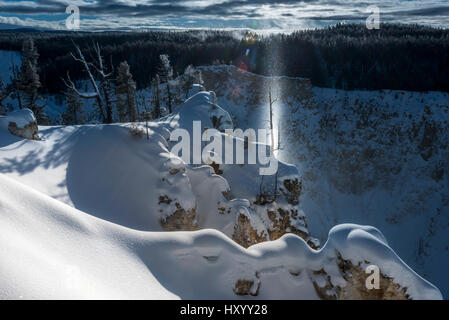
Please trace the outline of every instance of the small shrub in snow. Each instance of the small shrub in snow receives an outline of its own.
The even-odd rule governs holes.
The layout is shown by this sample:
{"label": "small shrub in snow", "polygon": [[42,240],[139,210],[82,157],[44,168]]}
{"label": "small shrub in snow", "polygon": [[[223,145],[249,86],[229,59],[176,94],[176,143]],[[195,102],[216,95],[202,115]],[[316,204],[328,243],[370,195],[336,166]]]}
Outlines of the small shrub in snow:
{"label": "small shrub in snow", "polygon": [[134,124],[132,124],[130,129],[129,130],[130,135],[137,138],[142,138],[144,133],[144,129],[138,125]]}

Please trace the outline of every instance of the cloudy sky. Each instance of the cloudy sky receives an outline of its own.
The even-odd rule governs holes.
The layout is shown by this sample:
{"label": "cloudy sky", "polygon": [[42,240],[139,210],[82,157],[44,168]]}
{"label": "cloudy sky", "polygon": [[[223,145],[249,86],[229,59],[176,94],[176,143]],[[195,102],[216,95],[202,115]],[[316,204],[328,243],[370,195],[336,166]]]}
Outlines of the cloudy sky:
{"label": "cloudy sky", "polygon": [[364,22],[370,14],[366,9],[373,5],[380,8],[380,22],[415,23],[449,28],[449,0],[368,0],[364,1],[348,0],[306,0],[302,1],[286,0],[95,0],[0,0],[0,28],[30,27],[48,29],[66,29],[66,8],[70,5],[78,6],[80,13],[80,30],[123,30],[147,28],[197,28],[250,29],[272,32],[283,31],[287,32],[299,29],[320,27],[339,22]]}

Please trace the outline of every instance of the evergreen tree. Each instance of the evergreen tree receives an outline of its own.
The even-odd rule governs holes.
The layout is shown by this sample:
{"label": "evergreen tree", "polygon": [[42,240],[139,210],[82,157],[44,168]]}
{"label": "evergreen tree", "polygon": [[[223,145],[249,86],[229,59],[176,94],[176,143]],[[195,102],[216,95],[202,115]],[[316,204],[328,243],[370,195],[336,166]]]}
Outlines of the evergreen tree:
{"label": "evergreen tree", "polygon": [[[74,81],[87,78],[86,67],[79,68],[80,55],[75,52],[77,59],[73,60],[69,53],[73,47],[72,38],[80,43],[97,42],[104,48],[109,68],[110,59],[115,64],[127,60],[138,88],[148,87],[152,78],[159,72],[160,52],[170,52],[171,56],[176,57],[176,65],[172,67],[181,73],[189,65],[210,65],[216,60],[239,66],[243,58],[249,71],[264,75],[270,75],[266,68],[268,62],[273,59],[283,62],[274,75],[281,75],[310,78],[314,86],[374,90],[381,89],[449,91],[449,29],[412,25],[382,24],[381,30],[368,30],[364,24],[339,24],[331,27],[299,31],[288,34],[275,34],[255,37],[250,35],[241,40],[236,38],[231,32],[221,31],[154,32],[72,33],[68,36],[57,33],[40,32],[36,33],[8,32],[0,33],[0,50],[20,50],[22,41],[31,35],[39,44],[39,64],[42,86],[48,93],[61,93],[65,85],[60,81],[69,69]],[[101,96],[105,96],[101,84],[101,76],[97,74],[94,65],[98,67],[98,59],[94,53],[88,63],[98,85]],[[97,93],[97,105],[105,110],[99,112],[104,118],[104,122],[109,121],[108,104],[106,97],[99,99]],[[204,40],[198,41],[199,32]],[[165,80],[161,78],[165,92]],[[105,75],[112,71],[106,68]],[[14,92],[14,97],[20,99]]]}
{"label": "evergreen tree", "polygon": [[197,80],[196,72],[195,68],[191,65],[190,65],[188,66],[187,66],[184,72],[182,80],[183,80],[182,85],[182,89],[185,93],[185,97],[187,100],[189,91],[196,82]]}
{"label": "evergreen tree", "polygon": [[160,78],[158,74],[156,74],[155,78],[151,81],[152,86],[152,90],[153,110],[153,115],[154,119],[157,119],[161,117],[161,113],[160,96]]}
{"label": "evergreen tree", "polygon": [[160,56],[160,67],[159,69],[163,82],[164,80],[166,84],[166,88],[167,92],[166,91],[167,99],[167,104],[169,111],[169,113],[172,113],[172,109],[173,97],[171,90],[171,81],[173,77],[173,69],[170,62],[169,57],[168,55],[164,54]]}
{"label": "evergreen tree", "polygon": [[22,101],[19,89],[18,74],[17,67],[14,62],[12,55],[11,57],[10,68],[12,73],[11,82],[12,93],[11,97],[17,99],[19,109],[23,109]]}
{"label": "evergreen tree", "polygon": [[116,87],[117,101],[117,108],[119,116],[121,122],[127,122],[125,121],[134,122],[137,120],[136,95],[136,85],[131,75],[128,63],[125,61],[120,63],[119,67],[117,69]]}
{"label": "evergreen tree", "polygon": [[5,100],[8,96],[9,94],[7,86],[4,86],[3,82],[0,78],[0,115],[2,115],[6,113],[6,109],[3,105],[3,100]]}
{"label": "evergreen tree", "polygon": [[66,111],[62,115],[62,125],[75,125],[84,123],[84,112],[82,108],[82,103],[79,97],[76,92],[69,88],[65,91],[66,107]]}
{"label": "evergreen tree", "polygon": [[[205,85],[203,79],[201,70],[197,70],[195,73],[195,83],[200,85],[203,86]],[[205,88],[204,88],[205,90],[207,89]]]}
{"label": "evergreen tree", "polygon": [[32,110],[38,121],[42,123],[46,118],[43,112],[43,106],[37,105],[37,101],[39,97],[38,91],[41,86],[38,73],[38,68],[37,64],[39,55],[31,37],[23,42],[22,51],[22,64],[18,75],[17,84],[18,90],[23,99],[23,106]]}

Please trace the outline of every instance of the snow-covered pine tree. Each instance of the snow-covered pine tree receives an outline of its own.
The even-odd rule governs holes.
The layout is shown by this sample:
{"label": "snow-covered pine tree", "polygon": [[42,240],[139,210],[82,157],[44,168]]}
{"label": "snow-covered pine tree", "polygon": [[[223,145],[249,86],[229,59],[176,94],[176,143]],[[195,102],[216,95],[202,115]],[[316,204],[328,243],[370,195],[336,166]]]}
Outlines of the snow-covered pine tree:
{"label": "snow-covered pine tree", "polygon": [[22,98],[23,106],[32,110],[36,117],[37,121],[41,123],[48,120],[43,113],[43,106],[41,106],[36,103],[39,96],[38,92],[41,85],[38,73],[38,59],[39,55],[35,46],[32,38],[24,40],[22,48],[22,64],[17,77],[17,83],[18,93]]}
{"label": "snow-covered pine tree", "polygon": [[203,79],[201,70],[196,70],[195,75],[195,83],[201,85],[201,86],[205,86],[204,81]]}
{"label": "snow-covered pine tree", "polygon": [[6,109],[3,105],[3,100],[5,100],[8,96],[9,93],[8,92],[7,87],[5,87],[3,82],[0,78],[0,115],[4,115],[6,113]]}
{"label": "snow-covered pine tree", "polygon": [[173,96],[172,98],[172,102],[174,105],[178,105],[183,103],[186,100],[182,98],[182,81],[181,77],[177,76],[171,81],[171,83]]}
{"label": "snow-covered pine tree", "polygon": [[159,72],[161,76],[163,81],[165,81],[166,85],[167,93],[166,92],[167,98],[167,104],[169,111],[169,113],[172,113],[172,106],[173,96],[171,90],[171,85],[170,83],[173,77],[173,69],[170,62],[169,57],[167,54],[163,54],[161,55],[160,56],[160,63]]}
{"label": "snow-covered pine tree", "polygon": [[153,78],[151,82],[152,88],[152,94],[153,114],[153,118],[156,119],[160,118],[161,116],[160,94],[160,78],[158,74],[156,74],[155,78]]}
{"label": "snow-covered pine tree", "polygon": [[11,95],[13,99],[17,99],[19,109],[23,109],[22,101],[19,89],[18,76],[18,71],[13,59],[13,55],[12,57],[11,55],[10,68],[12,74],[11,81],[11,91],[12,95]]}
{"label": "snow-covered pine tree", "polygon": [[83,106],[82,102],[76,92],[72,89],[68,88],[65,92],[66,107],[66,111],[62,115],[62,125],[75,125],[84,123],[84,112],[82,106]]}
{"label": "snow-covered pine tree", "polygon": [[183,77],[182,90],[184,91],[186,100],[188,98],[188,94],[190,90],[195,83],[197,79],[196,75],[196,71],[194,67],[192,65],[188,65],[190,66],[187,66],[184,72]]}
{"label": "snow-covered pine tree", "polygon": [[136,97],[136,85],[134,81],[130,72],[128,63],[125,61],[120,63],[119,67],[117,69],[116,85],[117,105],[117,109],[119,116],[121,122],[127,122],[125,121],[134,122],[137,120]]}

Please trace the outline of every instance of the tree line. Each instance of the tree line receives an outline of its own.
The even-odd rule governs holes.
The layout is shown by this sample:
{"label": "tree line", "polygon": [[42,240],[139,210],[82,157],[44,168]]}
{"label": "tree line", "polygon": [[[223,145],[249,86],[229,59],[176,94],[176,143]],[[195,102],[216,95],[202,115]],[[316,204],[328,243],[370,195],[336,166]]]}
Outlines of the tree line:
{"label": "tree line", "polygon": [[[73,42],[74,51],[69,53],[71,57],[78,65],[77,70],[81,70],[86,74],[87,82],[84,91],[70,76],[70,70],[66,70],[66,77],[59,79],[65,86],[64,92],[66,109],[62,114],[62,124],[68,125],[83,124],[86,119],[83,106],[83,100],[94,100],[96,112],[96,119],[91,120],[102,123],[148,121],[173,112],[173,107],[187,99],[189,91],[194,83],[202,84],[201,73],[189,64],[183,74],[175,77],[169,56],[161,53],[157,67],[157,72],[151,80],[151,88],[152,92],[149,109],[145,98],[138,104],[136,93],[136,84],[127,61],[121,61],[117,67],[103,55],[100,45],[94,42],[86,48],[89,54],[85,54],[77,44]],[[39,124],[51,124],[44,112],[45,101],[39,93],[42,87],[39,75],[39,54],[32,38],[27,38],[23,42],[21,51],[22,61],[20,66],[16,66],[13,60],[11,60],[10,67],[12,74],[10,85],[5,86],[0,82],[0,113],[6,112],[5,107],[1,104],[8,96],[17,101],[16,105],[19,109],[27,108],[33,111]],[[37,103],[40,99],[43,103]]]}
{"label": "tree line", "polygon": [[[73,47],[72,41],[79,43],[98,43],[104,53],[116,66],[122,61],[128,62],[138,89],[148,87],[158,70],[160,55],[169,53],[175,75],[182,73],[188,65],[209,65],[215,63],[231,64],[243,67],[249,71],[265,75],[274,74],[310,78],[315,86],[338,88],[350,90],[357,89],[390,89],[420,91],[449,91],[449,30],[416,25],[381,24],[380,30],[368,30],[364,25],[352,24],[338,24],[334,26],[321,29],[298,31],[291,34],[279,34],[262,36],[249,32],[205,31],[186,31],[168,32],[164,31],[87,33],[14,31],[0,31],[0,49],[9,50],[20,50],[25,37],[33,37],[40,53],[40,80],[44,91],[51,93],[60,93],[66,88],[59,80],[68,70],[72,70],[71,75],[74,80],[86,78],[85,72],[77,66],[70,54]],[[274,71],[267,67],[271,65],[273,60],[277,60],[278,66]]]}

